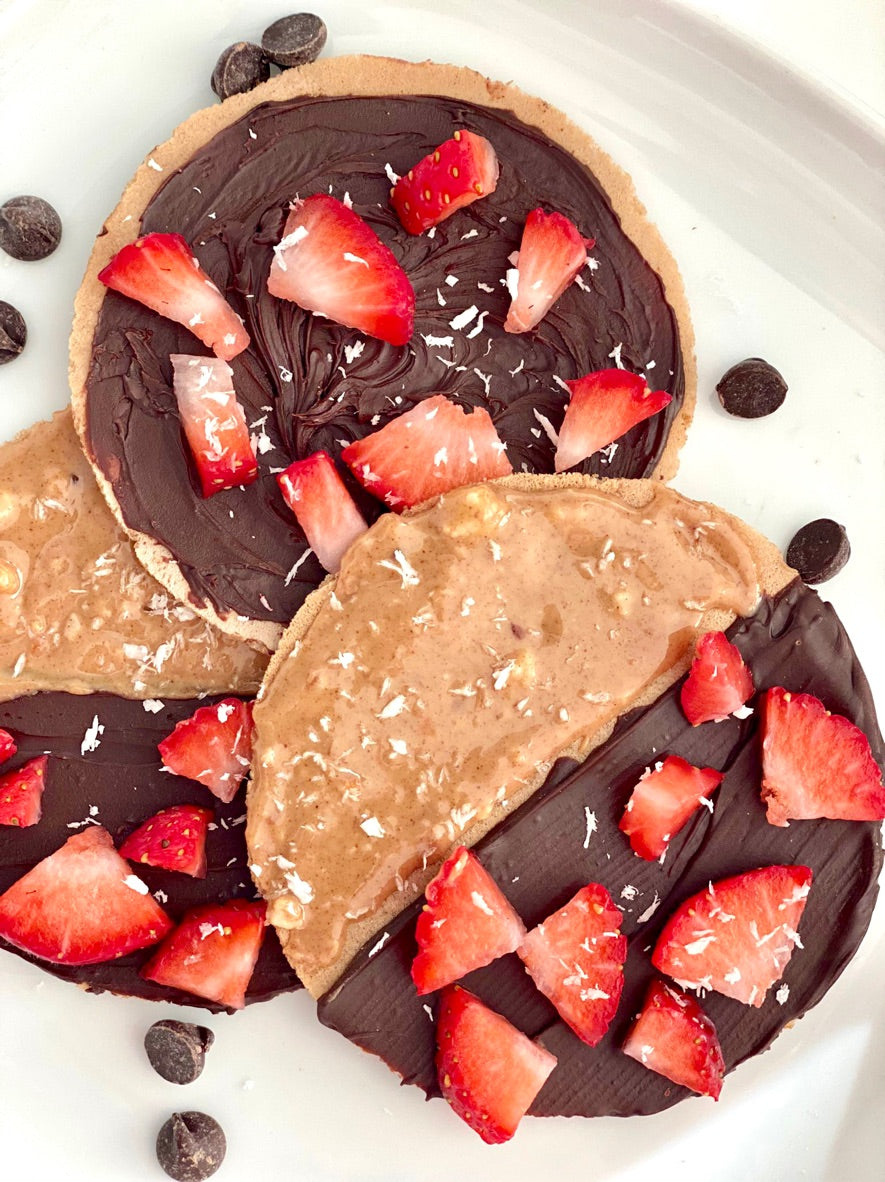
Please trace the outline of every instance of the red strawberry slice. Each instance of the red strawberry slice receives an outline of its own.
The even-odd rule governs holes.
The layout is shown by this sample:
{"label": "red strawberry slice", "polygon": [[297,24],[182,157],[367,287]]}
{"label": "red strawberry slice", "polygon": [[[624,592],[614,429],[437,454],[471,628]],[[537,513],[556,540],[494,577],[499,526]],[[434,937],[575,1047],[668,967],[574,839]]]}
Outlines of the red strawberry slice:
{"label": "red strawberry slice", "polygon": [[403,226],[409,233],[418,234],[447,218],[459,209],[493,192],[497,184],[499,169],[496,153],[488,140],[467,130],[459,130],[433,152],[425,157],[396,182],[391,191],[391,202]]}
{"label": "red strawberry slice", "polygon": [[379,430],[348,445],[342,452],[342,458],[365,488],[395,511],[400,511],[457,487],[511,474],[512,466],[486,409],[476,408],[470,414],[439,393],[426,399]]}
{"label": "red strawberry slice", "polygon": [[662,931],[652,956],[652,964],[685,988],[713,990],[757,1008],[763,1005],[768,989],[781,978],[798,940],[797,931],[812,881],[812,871],[805,866],[777,865],[754,870],[719,882],[685,901],[675,912]]}
{"label": "red strawberry slice", "polygon": [[587,252],[595,243],[594,239],[585,239],[571,221],[560,212],[547,213],[538,207],[527,215],[519,251],[514,262],[514,269],[507,273],[507,282],[512,298],[504,326],[506,332],[523,334],[537,326],[555,302],[574,280],[587,260]]}
{"label": "red strawberry slice", "polygon": [[292,301],[307,310],[397,346],[406,345],[412,336],[415,304],[414,290],[391,250],[383,244],[367,223],[343,203],[328,195],[314,195],[292,205],[280,243],[276,246],[267,285],[271,295]]}
{"label": "red strawberry slice", "polygon": [[208,827],[213,818],[212,810],[192,805],[176,805],[160,811],[146,821],[130,834],[120,847],[120,855],[132,861],[186,874],[196,878],[205,878],[207,870],[205,847]]}
{"label": "red strawberry slice", "polygon": [[426,902],[416,924],[416,938],[419,948],[411,969],[412,978],[420,995],[434,991],[518,948],[527,934],[523,923],[496,883],[470,850],[461,845],[450,857],[424,891]]}
{"label": "red strawberry slice", "polygon": [[48,759],[47,755],[32,759],[13,771],[3,774],[0,778],[0,825],[27,827],[34,825],[40,820],[42,813],[41,799],[45,786],[45,776]]}
{"label": "red strawberry slice", "polygon": [[567,470],[618,439],[634,426],[657,413],[670,403],[672,397],[664,391],[651,391],[642,377],[621,369],[609,369],[590,373],[581,378],[565,382],[572,394],[559,433],[554,469],[558,472]]}
{"label": "red strawberry slice", "polygon": [[182,424],[199,476],[203,497],[209,497],[222,490],[254,482],[258,475],[257,461],[253,451],[243,409],[237,400],[233,385],[233,372],[226,362],[217,358],[175,354],[170,357],[173,368],[173,388],[178,405]]}
{"label": "red strawberry slice", "polygon": [[12,735],[4,729],[0,728],[0,764],[4,763],[16,753],[17,747]]}
{"label": "red strawberry slice", "polygon": [[230,360],[248,347],[250,339],[240,319],[199,263],[185,239],[177,233],[151,233],[122,248],[99,274],[98,279],[108,287],[138,301],[154,311],[186,327],[221,359]]}
{"label": "red strawberry slice", "polygon": [[295,461],[276,478],[286,503],[295,515],[311,548],[325,569],[331,573],[337,572],[343,555],[349,547],[368,527],[364,518],[344,484],[330,455],[324,451],[319,451],[302,460]]}
{"label": "red strawberry slice", "polygon": [[44,859],[0,896],[0,936],[24,951],[42,959],[69,965],[90,964],[118,958],[161,940],[174,925],[113,846],[112,838],[103,827],[93,826],[71,837],[56,852]]}
{"label": "red strawberry slice", "polygon": [[518,953],[539,990],[553,1003],[562,1018],[582,1040],[594,1047],[606,1032],[616,1011],[623,987],[623,966],[627,953],[627,939],[619,933],[622,915],[603,886],[592,882],[580,890],[566,905],[529,932]]}
{"label": "red strawberry slice", "polygon": [[192,716],[179,722],[171,734],[158,745],[164,766],[175,774],[195,780],[208,788],[222,801],[230,803],[248,772],[251,762],[253,729],[251,705],[234,698],[228,698],[213,705],[199,708]]}
{"label": "red strawberry slice", "polygon": [[766,693],[763,703],[762,738],[762,798],[767,806],[767,821],[783,828],[792,819],[800,820],[822,818],[864,821],[885,820],[885,790],[881,772],[874,759],[866,735],[848,719],[828,712],[820,700],[810,694],[795,694],[776,686]]}
{"label": "red strawberry slice", "polygon": [[212,903],[194,908],[187,912],[179,925],[165,940],[141,971],[141,976],[157,983],[194,994],[233,1009],[241,1009],[245,1004],[245,995],[260,951],[265,929],[265,903],[232,900],[221,904]]}
{"label": "red strawberry slice", "polygon": [[665,852],[671,839],[680,831],[692,814],[723,780],[723,774],[711,768],[698,768],[678,756],[670,755],[640,778],[628,802],[619,827],[629,838],[634,853],[647,860],[655,860]]}
{"label": "red strawberry slice", "polygon": [[508,1141],[556,1065],[556,1058],[463,988],[456,986],[445,989],[440,999],[437,1027],[437,1048],[436,1065],[441,1092],[456,1114],[490,1144]]}
{"label": "red strawberry slice", "polygon": [[649,987],[642,1010],[631,1029],[623,1046],[623,1051],[647,1067],[675,1083],[718,1100],[726,1067],[714,1024],[694,998],[656,978]]}
{"label": "red strawberry slice", "polygon": [[699,638],[694,659],[687,678],[680,691],[680,700],[684,714],[693,727],[708,721],[720,721],[732,715],[750,699],[755,691],[753,679],[739,651],[720,630],[704,634]]}

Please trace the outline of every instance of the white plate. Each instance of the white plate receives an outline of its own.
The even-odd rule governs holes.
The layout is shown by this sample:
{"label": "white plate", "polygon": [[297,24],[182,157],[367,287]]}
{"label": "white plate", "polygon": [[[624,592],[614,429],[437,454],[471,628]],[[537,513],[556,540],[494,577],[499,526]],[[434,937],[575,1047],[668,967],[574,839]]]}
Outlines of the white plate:
{"label": "white plate", "polygon": [[[321,10],[331,30],[330,50],[451,60],[518,83],[567,110],[626,167],[681,264],[697,329],[701,393],[677,483],[687,494],[716,500],[782,544],[808,519],[829,515],[846,524],[855,551],[845,571],[823,589],[849,629],[881,703],[885,698],[885,549],[881,520],[885,497],[880,191],[883,141],[874,124],[720,29],[662,0],[595,0],[374,3],[325,0]],[[304,993],[211,1021],[218,1037],[202,1079],[184,1090],[165,1083],[149,1070],[140,1047],[145,1028],[170,1008],[83,994],[8,956],[0,956],[0,1138],[3,1176],[18,1182],[141,1182],[162,1176],[152,1154],[155,1131],[174,1108],[198,1108],[216,1115],[229,1134],[229,1152],[220,1178],[434,1182],[450,1174],[473,1180],[592,1177],[596,1182],[812,1180],[880,1178],[885,1090],[885,914],[880,906],[862,950],[826,999],[767,1053],[729,1076],[719,1105],[700,1098],[644,1121],[526,1121],[513,1144],[486,1148],[440,1103],[427,1104],[377,1062],[318,1025]],[[0,371],[0,436],[5,438],[66,402],[66,340],[72,301],[96,231],[143,154],[193,110],[214,100],[207,83],[216,56],[230,41],[256,37],[280,12],[279,0],[155,0],[143,3],[0,0],[1,199],[22,191],[44,195],[58,207],[66,227],[60,251],[37,265],[0,260],[0,295],[21,307],[31,330],[26,354]],[[789,379],[789,399],[773,418],[745,423],[722,413],[712,389],[726,367],[749,354],[768,357]]]}

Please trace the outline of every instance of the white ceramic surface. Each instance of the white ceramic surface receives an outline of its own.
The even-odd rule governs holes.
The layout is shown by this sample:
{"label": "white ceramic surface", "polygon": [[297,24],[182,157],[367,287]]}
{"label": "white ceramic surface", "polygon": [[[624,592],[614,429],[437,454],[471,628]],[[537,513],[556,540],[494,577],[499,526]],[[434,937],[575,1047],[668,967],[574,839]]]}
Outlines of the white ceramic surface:
{"label": "white ceramic surface", "polygon": [[[822,592],[834,603],[854,640],[881,706],[885,699],[885,542],[885,389],[882,348],[882,121],[841,93],[812,84],[800,74],[724,28],[666,0],[501,0],[398,3],[322,0],[333,52],[370,52],[454,61],[518,83],[566,109],[626,167],[681,264],[696,324],[700,378],[698,409],[675,484],[690,495],[717,500],[784,546],[798,525],[823,514],[845,522],[854,548],[851,562]],[[229,1135],[229,1156],[218,1179],[317,1182],[434,1182],[450,1176],[489,1181],[567,1178],[633,1182],[652,1178],[685,1182],[870,1182],[883,1176],[885,1081],[885,909],[880,905],[859,955],[824,1001],[765,1054],[728,1077],[720,1104],[696,1098],[652,1119],[526,1122],[511,1145],[486,1148],[439,1103],[427,1104],[379,1064],[318,1025],[303,993],[211,1021],[218,1037],[201,1080],[184,1090],[165,1083],[148,1068],[140,1044],[147,1024],[174,1009],[82,993],[0,953],[0,1177],[13,1182],[146,1182],[163,1177],[152,1155],[155,1131],[172,1109],[199,1108],[218,1116]],[[0,255],[0,295],[21,307],[31,330],[26,353],[0,370],[0,439],[7,437],[66,402],[66,344],[72,302],[94,235],[138,161],[185,116],[214,100],[207,81],[218,52],[233,40],[256,37],[285,7],[277,0],[0,0],[0,199],[22,191],[43,194],[60,209],[65,226],[62,248],[44,263],[22,264]],[[724,415],[712,390],[725,367],[750,354],[768,357],[789,379],[789,399],[773,418],[746,423]],[[727,18],[736,0],[717,0],[713,7]],[[868,11],[866,0],[853,0],[846,12]]]}

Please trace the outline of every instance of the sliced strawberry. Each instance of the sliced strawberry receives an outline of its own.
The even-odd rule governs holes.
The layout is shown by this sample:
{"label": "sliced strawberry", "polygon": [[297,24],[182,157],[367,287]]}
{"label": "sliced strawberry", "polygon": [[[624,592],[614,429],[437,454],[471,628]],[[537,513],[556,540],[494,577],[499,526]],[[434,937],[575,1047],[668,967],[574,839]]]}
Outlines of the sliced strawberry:
{"label": "sliced strawberry", "polygon": [[651,391],[642,377],[621,369],[609,369],[590,373],[573,381],[567,381],[571,396],[559,434],[554,468],[559,473],[574,466],[620,437],[638,423],[656,414],[670,403],[672,396],[662,391]]}
{"label": "sliced strawberry", "polygon": [[182,424],[200,479],[203,497],[210,497],[221,490],[254,482],[259,473],[242,407],[237,400],[233,385],[233,372],[226,362],[217,358],[175,354],[170,357],[173,368],[173,388],[178,405]]}
{"label": "sliced strawberry", "polygon": [[207,870],[205,847],[208,827],[213,818],[212,810],[192,805],[176,805],[160,811],[146,821],[130,834],[120,847],[120,855],[132,861],[186,874],[196,878],[205,878]]}
{"label": "sliced strawberry", "polygon": [[687,719],[693,727],[709,721],[720,721],[730,716],[748,701],[755,691],[753,679],[739,651],[720,630],[704,634],[699,638],[694,659],[687,678],[680,691],[680,703]]}
{"label": "sliced strawberry", "polygon": [[260,951],[265,929],[265,903],[232,900],[224,903],[212,903],[191,909],[158,949],[141,971],[141,976],[165,986],[185,991],[234,1009],[245,1006],[245,995]]}
{"label": "sliced strawberry", "polygon": [[396,182],[391,191],[391,202],[403,226],[409,233],[418,234],[442,221],[459,209],[493,192],[497,184],[499,169],[496,153],[488,140],[467,130],[459,130],[433,152],[425,157]]}
{"label": "sliced strawberry", "polygon": [[520,248],[514,262],[514,269],[507,273],[507,282],[511,295],[511,303],[504,325],[506,332],[523,334],[537,326],[554,303],[574,280],[587,260],[587,251],[595,244],[593,239],[585,239],[569,219],[559,212],[546,213],[539,207],[528,214],[523,231]]}
{"label": "sliced strawberry", "polygon": [[108,287],[138,301],[154,311],[186,327],[221,359],[230,360],[248,347],[250,339],[241,321],[199,263],[185,239],[177,233],[151,233],[122,248],[99,274],[98,279]]}
{"label": "sliced strawberry", "polygon": [[710,885],[706,890],[686,900],[675,912],[662,931],[652,956],[652,964],[685,988],[713,990],[747,1004],[760,1008],[770,987],[781,978],[798,938],[797,931],[812,881],[812,871],[805,866],[777,865],[754,870]]}
{"label": "sliced strawberry", "polygon": [[528,933],[518,953],[539,990],[553,1003],[562,1018],[582,1040],[594,1047],[606,1032],[616,1011],[623,987],[623,966],[627,953],[627,939],[619,933],[622,915],[602,885],[591,883],[579,891],[567,904]]}
{"label": "sliced strawberry", "polygon": [[34,825],[40,820],[42,813],[41,799],[45,786],[45,774],[48,761],[47,755],[32,759],[13,771],[3,774],[0,778],[0,825],[27,827]]}
{"label": "sliced strawberry", "polygon": [[723,774],[711,768],[698,768],[678,756],[670,755],[640,778],[628,802],[619,827],[629,838],[634,853],[647,860],[655,860],[663,854],[672,838],[681,830],[691,815],[722,781]]}
{"label": "sliced strawberry", "polygon": [[470,414],[439,393],[426,399],[379,430],[348,445],[342,452],[342,458],[363,485],[392,509],[399,511],[460,486],[478,482],[513,473],[505,449],[486,410],[476,407]]}
{"label": "sliced strawberry", "polygon": [[651,1070],[661,1074],[675,1083],[716,1099],[720,1096],[725,1064],[714,1024],[694,998],[656,978],[649,987],[642,1010],[631,1029],[622,1050]]}
{"label": "sliced strawberry", "polygon": [[515,951],[525,938],[526,930],[520,918],[495,882],[470,850],[462,846],[455,850],[426,889],[424,906],[416,924],[416,935],[419,951],[413,962],[411,973],[419,995],[429,993],[451,983],[502,956]]}
{"label": "sliced strawberry", "polygon": [[344,484],[330,455],[324,451],[319,451],[302,460],[297,460],[276,477],[286,503],[295,515],[309,544],[325,569],[331,573],[337,572],[343,555],[349,547],[368,527],[364,518]]}
{"label": "sliced strawberry", "polygon": [[16,753],[17,747],[12,735],[4,729],[0,728],[0,766],[4,763]]}
{"label": "sliced strawberry", "polygon": [[456,1114],[490,1144],[505,1142],[513,1137],[518,1125],[557,1063],[556,1058],[463,988],[456,986],[444,989],[439,1002],[436,1065],[441,1092]]}
{"label": "sliced strawberry", "polygon": [[885,790],[881,772],[874,759],[866,735],[848,719],[828,712],[820,700],[810,694],[795,694],[776,686],[764,695],[762,727],[762,798],[767,806],[767,821],[782,828],[791,820],[823,818],[865,821],[885,820]]}
{"label": "sliced strawberry", "polygon": [[92,826],[69,838],[56,852],[41,861],[0,896],[0,936],[34,956],[65,965],[91,964],[117,958],[161,940],[174,925],[115,849],[110,835],[100,826]]}
{"label": "sliced strawberry", "polygon": [[175,774],[189,778],[207,786],[221,801],[228,802],[232,800],[249,770],[251,761],[253,728],[251,705],[234,698],[228,698],[213,705],[199,708],[192,716],[179,722],[171,734],[158,745],[164,766]]}
{"label": "sliced strawberry", "polygon": [[415,304],[414,290],[391,250],[383,244],[368,224],[347,206],[331,196],[319,194],[292,204],[280,243],[275,248],[267,286],[271,295],[292,301],[307,310],[397,346],[406,345],[412,336]]}

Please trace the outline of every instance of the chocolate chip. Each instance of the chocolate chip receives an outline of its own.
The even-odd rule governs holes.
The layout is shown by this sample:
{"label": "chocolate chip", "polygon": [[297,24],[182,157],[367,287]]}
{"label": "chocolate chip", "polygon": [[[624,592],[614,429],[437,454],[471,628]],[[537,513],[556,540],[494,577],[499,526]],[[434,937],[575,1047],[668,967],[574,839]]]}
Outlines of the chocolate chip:
{"label": "chocolate chip", "polygon": [[224,1133],[217,1121],[212,1117],[200,1112],[174,1113],[164,1124],[157,1135],[156,1152],[159,1163],[166,1173],[177,1182],[201,1182],[214,1174],[222,1163],[226,1150],[226,1141]]}
{"label": "chocolate chip", "polygon": [[8,303],[0,300],[0,366],[12,360],[22,352],[27,339],[27,329],[24,319],[15,307]]}
{"label": "chocolate chip", "polygon": [[805,525],[794,535],[787,549],[785,561],[799,573],[805,584],[819,584],[833,577],[844,567],[850,555],[850,547],[844,527],[829,519],[817,519]]}
{"label": "chocolate chip", "polygon": [[146,1033],[144,1043],[149,1060],[155,1071],[165,1079],[176,1084],[187,1084],[197,1079],[203,1070],[205,1055],[214,1040],[213,1032],[205,1027],[173,1020],[163,1020],[154,1023]]}
{"label": "chocolate chip", "polygon": [[321,18],[311,13],[298,13],[281,18],[267,28],[262,37],[262,48],[269,58],[278,66],[285,68],[302,65],[313,61],[318,57],[326,42],[327,30]]}
{"label": "chocolate chip", "polygon": [[226,48],[219,57],[214,69],[211,80],[211,88],[222,101],[235,94],[247,92],[268,79],[270,72],[270,62],[261,48],[253,43],[241,41]]}
{"label": "chocolate chip", "polygon": [[732,367],[723,375],[716,387],[720,402],[728,413],[743,418],[758,418],[771,414],[780,407],[785,398],[788,388],[781,374],[765,360],[758,358],[749,358]]}
{"label": "chocolate chip", "polygon": [[23,195],[7,200],[0,208],[0,247],[14,258],[26,261],[39,260],[51,254],[59,244],[62,232],[61,221],[57,212],[48,202],[35,196]]}

